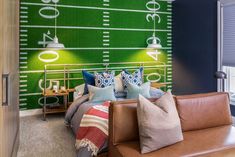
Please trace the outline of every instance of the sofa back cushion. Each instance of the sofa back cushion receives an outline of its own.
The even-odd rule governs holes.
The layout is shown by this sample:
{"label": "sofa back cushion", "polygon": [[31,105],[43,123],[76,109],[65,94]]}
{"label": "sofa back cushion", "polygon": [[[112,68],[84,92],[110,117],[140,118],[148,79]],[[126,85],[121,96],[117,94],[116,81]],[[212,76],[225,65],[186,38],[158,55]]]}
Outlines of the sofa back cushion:
{"label": "sofa back cushion", "polygon": [[229,97],[227,93],[210,93],[206,94],[199,94],[180,96],[176,96],[175,99],[177,106],[178,112],[181,122],[182,130],[185,131],[197,130],[202,129],[219,126],[232,124],[232,122],[229,104]]}
{"label": "sofa back cushion", "polygon": [[[175,96],[176,105],[180,119],[181,123],[182,130],[185,131],[201,129],[218,126],[232,124],[231,113],[230,113],[228,93],[210,93],[208,94],[201,94],[182,96]],[[123,142],[131,141],[135,141],[139,140],[139,136],[137,116],[137,100],[128,100],[124,101],[117,101],[112,103],[110,107],[109,116],[110,116],[109,121],[109,145],[115,145],[119,144]],[[158,99],[149,99],[150,101],[154,102]]]}

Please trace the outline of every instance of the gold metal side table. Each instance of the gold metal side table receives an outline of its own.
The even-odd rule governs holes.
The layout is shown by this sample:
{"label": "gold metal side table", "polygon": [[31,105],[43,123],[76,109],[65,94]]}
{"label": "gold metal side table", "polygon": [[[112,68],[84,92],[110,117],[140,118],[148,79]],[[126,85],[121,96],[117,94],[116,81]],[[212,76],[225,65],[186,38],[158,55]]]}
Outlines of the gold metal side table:
{"label": "gold metal side table", "polygon": [[[68,99],[69,91],[60,91],[56,93],[52,91],[54,90],[45,90],[47,91],[42,93],[43,97],[44,100],[42,105],[43,115],[43,119],[46,120],[46,116],[47,114],[60,113],[66,112],[68,107]],[[55,103],[48,103],[47,105],[47,99],[50,98],[57,98],[55,99],[59,100],[59,97],[63,97],[63,104],[59,104],[59,101]]]}

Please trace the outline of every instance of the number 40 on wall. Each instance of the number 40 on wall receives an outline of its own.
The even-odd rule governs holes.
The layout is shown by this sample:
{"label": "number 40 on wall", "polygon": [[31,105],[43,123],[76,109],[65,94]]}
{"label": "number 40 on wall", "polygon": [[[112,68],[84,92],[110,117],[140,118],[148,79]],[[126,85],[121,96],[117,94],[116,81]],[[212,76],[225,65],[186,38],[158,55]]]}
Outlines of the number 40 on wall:
{"label": "number 40 on wall", "polygon": [[44,49],[47,45],[48,44],[52,41],[53,41],[53,37],[50,36],[51,34],[49,30],[48,31],[47,33],[43,33],[43,39],[42,37],[43,40],[42,41],[38,41],[38,45],[43,45]]}

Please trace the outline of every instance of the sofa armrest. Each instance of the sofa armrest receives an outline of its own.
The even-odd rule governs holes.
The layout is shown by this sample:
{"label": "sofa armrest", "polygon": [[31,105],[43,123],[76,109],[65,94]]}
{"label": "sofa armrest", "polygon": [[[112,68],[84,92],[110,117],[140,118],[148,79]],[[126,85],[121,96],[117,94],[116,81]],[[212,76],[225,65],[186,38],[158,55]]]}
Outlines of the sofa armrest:
{"label": "sofa armrest", "polygon": [[136,100],[130,100],[126,101],[120,101],[112,102],[109,109],[109,143],[113,145],[116,145],[123,142],[134,140],[138,140],[138,125],[136,112],[137,102]]}

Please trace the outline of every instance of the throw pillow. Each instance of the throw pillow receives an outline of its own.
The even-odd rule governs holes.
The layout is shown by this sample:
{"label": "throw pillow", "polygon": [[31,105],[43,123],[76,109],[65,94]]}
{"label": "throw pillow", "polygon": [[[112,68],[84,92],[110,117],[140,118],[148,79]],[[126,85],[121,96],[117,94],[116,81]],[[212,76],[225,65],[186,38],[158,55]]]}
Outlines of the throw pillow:
{"label": "throw pillow", "polygon": [[97,102],[112,101],[116,101],[115,95],[114,94],[114,90],[113,86],[109,86],[104,88],[99,88],[94,86],[88,85],[89,95],[89,100],[92,102]]}
{"label": "throw pillow", "polygon": [[151,98],[159,98],[164,95],[164,92],[160,89],[156,89],[158,88],[151,87],[150,90],[150,94]]}
{"label": "throw pillow", "polygon": [[145,97],[148,98],[152,97],[150,95],[150,87],[151,83],[149,82],[147,82],[145,83],[140,86],[130,83],[128,83],[127,88],[127,99],[137,99],[139,95],[140,94]]}
{"label": "throw pillow", "polygon": [[139,130],[141,153],[148,153],[157,150],[166,146],[171,145],[183,140],[183,138],[180,121],[178,114],[172,94],[169,91],[155,102],[155,104],[151,102],[142,96],[140,94],[139,98],[139,102],[137,108],[137,113],[139,129]]}
{"label": "throw pillow", "polygon": [[124,87],[125,91],[126,90],[128,83],[136,84],[136,85],[140,86],[142,83],[142,79],[143,69],[142,67],[140,68],[133,73],[131,75],[127,70],[123,70],[121,73]]}
{"label": "throw pillow", "polygon": [[103,88],[109,86],[114,86],[114,71],[113,71],[110,73],[106,72],[102,73],[95,73],[95,86],[101,88]]}
{"label": "throw pillow", "polygon": [[127,92],[115,92],[115,97],[118,98],[127,98]]}
{"label": "throw pillow", "polygon": [[85,84],[84,91],[83,95],[88,94],[88,85],[96,86],[95,85],[95,76],[87,71],[83,70],[82,69],[82,73]]}
{"label": "throw pillow", "polygon": [[116,75],[114,79],[115,85],[115,92],[123,92],[124,91],[123,80],[122,82],[122,77],[121,73],[117,75],[117,77]]}
{"label": "throw pillow", "polygon": [[85,84],[83,84],[75,87],[74,96],[74,100],[83,96],[84,92]]}

